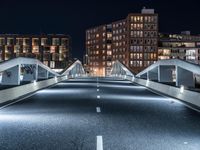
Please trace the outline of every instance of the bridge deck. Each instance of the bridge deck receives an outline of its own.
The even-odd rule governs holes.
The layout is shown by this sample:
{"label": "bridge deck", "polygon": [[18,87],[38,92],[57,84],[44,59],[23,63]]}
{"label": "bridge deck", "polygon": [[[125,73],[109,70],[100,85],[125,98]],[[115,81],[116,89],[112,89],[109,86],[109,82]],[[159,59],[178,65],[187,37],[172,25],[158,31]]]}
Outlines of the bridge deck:
{"label": "bridge deck", "polygon": [[16,149],[22,150],[33,149],[56,150],[54,149],[77,150],[103,150],[178,150],[197,150],[200,146],[200,114],[186,107],[177,101],[156,94],[143,87],[133,84],[128,81],[116,80],[112,80],[109,78],[83,78],[81,79],[71,80],[60,83],[55,86],[38,92],[31,97],[0,110],[0,149],[7,149],[11,150]]}

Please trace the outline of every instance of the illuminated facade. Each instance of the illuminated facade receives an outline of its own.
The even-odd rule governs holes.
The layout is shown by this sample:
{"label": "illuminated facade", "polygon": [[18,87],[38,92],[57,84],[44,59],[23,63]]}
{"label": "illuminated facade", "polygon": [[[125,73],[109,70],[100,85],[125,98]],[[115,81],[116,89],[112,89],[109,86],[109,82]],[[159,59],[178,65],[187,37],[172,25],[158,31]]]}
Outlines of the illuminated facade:
{"label": "illuminated facade", "polygon": [[180,34],[160,34],[158,53],[158,58],[159,60],[168,59],[173,59],[175,58],[185,60],[196,64],[200,64],[200,36],[196,36],[190,35],[190,33],[188,30],[187,32],[183,32]]}
{"label": "illuminated facade", "polygon": [[23,57],[36,58],[41,61],[46,65],[53,69],[64,69],[68,65],[70,58],[69,59],[71,46],[70,45],[71,41],[69,36],[65,35],[50,34],[46,35],[26,35],[6,34],[1,34],[0,37],[0,62],[8,60],[14,58],[19,57]]}
{"label": "illuminated facade", "polygon": [[120,20],[109,24],[103,25],[90,29],[86,30],[86,47],[88,59],[88,65],[90,69],[90,75],[101,76],[109,75],[110,71],[111,71],[111,67],[114,61],[119,60],[135,73],[137,73],[157,61],[158,57],[158,25],[158,15],[154,13],[154,9],[147,9],[143,8],[141,13],[136,13],[138,14],[133,13],[129,14],[126,19]]}

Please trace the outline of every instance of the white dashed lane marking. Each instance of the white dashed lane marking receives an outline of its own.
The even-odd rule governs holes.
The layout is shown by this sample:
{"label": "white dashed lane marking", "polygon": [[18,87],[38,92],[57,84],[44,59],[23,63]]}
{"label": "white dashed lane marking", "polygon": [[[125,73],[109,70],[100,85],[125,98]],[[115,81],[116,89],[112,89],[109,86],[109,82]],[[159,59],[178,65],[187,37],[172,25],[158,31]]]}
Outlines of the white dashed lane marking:
{"label": "white dashed lane marking", "polygon": [[103,137],[101,136],[97,136],[97,145],[96,150],[103,150]]}
{"label": "white dashed lane marking", "polygon": [[96,111],[97,113],[101,113],[101,108],[100,107],[96,107]]}

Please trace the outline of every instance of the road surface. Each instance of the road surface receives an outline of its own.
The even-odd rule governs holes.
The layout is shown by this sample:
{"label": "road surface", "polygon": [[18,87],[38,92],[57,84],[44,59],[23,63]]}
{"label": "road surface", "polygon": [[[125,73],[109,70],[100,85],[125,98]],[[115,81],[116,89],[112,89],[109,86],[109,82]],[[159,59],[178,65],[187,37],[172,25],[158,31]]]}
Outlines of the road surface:
{"label": "road surface", "polygon": [[188,108],[179,102],[170,98],[159,95],[143,87],[124,80],[114,80],[110,78],[82,78],[78,79],[72,79],[58,84],[50,88],[39,91],[30,97],[0,110],[0,150],[200,150],[200,114]]}

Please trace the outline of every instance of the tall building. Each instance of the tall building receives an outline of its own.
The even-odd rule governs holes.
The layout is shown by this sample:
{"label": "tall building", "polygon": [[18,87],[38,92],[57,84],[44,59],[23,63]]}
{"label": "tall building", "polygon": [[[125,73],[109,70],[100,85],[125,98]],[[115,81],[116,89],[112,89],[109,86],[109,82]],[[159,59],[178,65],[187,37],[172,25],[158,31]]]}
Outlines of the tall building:
{"label": "tall building", "polygon": [[58,34],[38,35],[28,35],[8,34],[0,34],[0,62],[8,60],[13,58],[20,57],[25,57],[36,58],[43,62],[46,65],[53,69],[59,69],[57,70],[64,69],[68,65],[70,58],[71,40],[69,36],[67,35]]}
{"label": "tall building", "polygon": [[200,64],[200,35],[191,35],[189,31],[185,31],[187,32],[183,32],[180,34],[160,34],[159,37],[158,60],[169,59],[173,59],[175,58],[185,60],[191,62],[191,63]]}
{"label": "tall building", "polygon": [[141,13],[131,13],[124,19],[89,29],[86,32],[86,48],[88,59],[88,65],[90,69],[90,74],[96,76],[102,76],[109,75],[113,62],[117,60],[121,61],[124,64],[131,70],[135,73],[137,73],[157,61],[158,57],[158,14],[154,14],[154,9],[148,9],[144,8]]}

